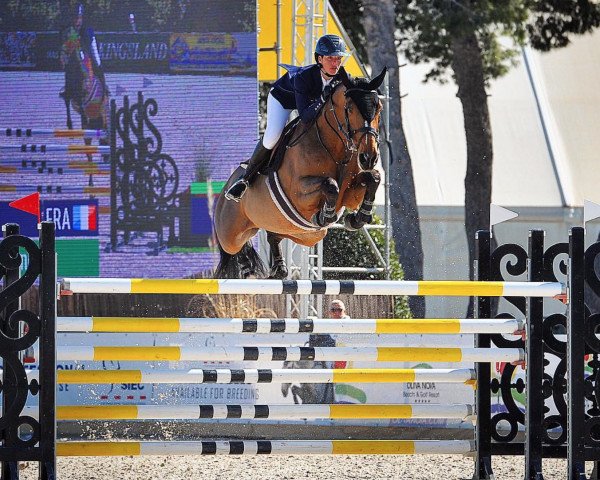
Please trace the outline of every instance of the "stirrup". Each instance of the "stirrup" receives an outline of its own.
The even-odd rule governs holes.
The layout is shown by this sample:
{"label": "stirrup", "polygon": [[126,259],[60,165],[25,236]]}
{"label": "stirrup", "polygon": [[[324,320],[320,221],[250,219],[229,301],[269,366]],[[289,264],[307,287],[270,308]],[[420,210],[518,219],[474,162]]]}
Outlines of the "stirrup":
{"label": "stirrup", "polygon": [[[233,184],[225,193],[225,198],[228,200],[232,200],[238,203],[246,192],[249,186],[249,182],[244,179],[240,179]],[[241,185],[244,187],[238,196],[231,193],[237,186]]]}

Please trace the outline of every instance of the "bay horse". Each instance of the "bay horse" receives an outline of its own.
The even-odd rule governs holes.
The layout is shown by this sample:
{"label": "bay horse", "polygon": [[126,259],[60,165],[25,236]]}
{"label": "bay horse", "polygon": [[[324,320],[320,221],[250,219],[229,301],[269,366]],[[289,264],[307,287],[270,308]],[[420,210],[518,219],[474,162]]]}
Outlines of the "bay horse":
{"label": "bay horse", "polygon": [[313,246],[325,237],[328,226],[337,221],[346,209],[352,211],[344,218],[344,226],[350,230],[355,230],[372,221],[372,209],[376,191],[380,181],[380,175],[374,168],[379,157],[379,123],[382,107],[377,90],[386,75],[385,67],[380,74],[371,81],[361,78],[350,78],[342,68],[338,75],[340,79],[313,123],[308,125],[300,123],[290,132],[284,131],[279,145],[275,147],[273,157],[277,157],[277,152],[283,152],[283,159],[270,168],[267,175],[260,175],[239,202],[226,200],[224,191],[243,174],[243,166],[238,167],[230,177],[216,202],[214,220],[215,231],[220,253],[220,262],[215,272],[215,278],[242,278],[265,275],[264,267],[250,241],[260,228],[266,230],[272,262],[269,278],[286,278],[288,273],[279,242],[286,238],[304,246]]}
{"label": "bay horse", "polygon": [[[82,129],[88,129],[108,131],[109,94],[103,82],[95,75],[91,55],[82,48],[79,34],[74,27],[69,27],[66,33],[66,38],[62,46],[61,60],[65,68],[65,88],[60,94],[65,103],[68,129],[73,129],[73,123],[71,113],[71,108],[80,115]],[[106,137],[98,141],[102,145],[108,145],[110,140]],[[85,138],[85,145],[91,145],[92,138]],[[88,154],[88,161],[93,161],[92,156]],[[93,183],[91,173],[90,175],[90,187]]]}

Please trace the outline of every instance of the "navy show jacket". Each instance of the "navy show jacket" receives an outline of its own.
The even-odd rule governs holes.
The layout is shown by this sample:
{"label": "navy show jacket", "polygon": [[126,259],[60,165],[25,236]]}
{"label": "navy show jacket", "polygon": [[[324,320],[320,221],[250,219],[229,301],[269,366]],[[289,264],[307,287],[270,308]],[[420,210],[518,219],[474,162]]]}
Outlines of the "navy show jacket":
{"label": "navy show jacket", "polygon": [[277,80],[274,84],[270,93],[279,101],[284,108],[289,109],[297,109],[302,121],[305,123],[312,121],[315,117],[323,103],[321,96],[323,88],[323,83],[319,65],[313,64],[303,67],[285,66],[289,71]]}

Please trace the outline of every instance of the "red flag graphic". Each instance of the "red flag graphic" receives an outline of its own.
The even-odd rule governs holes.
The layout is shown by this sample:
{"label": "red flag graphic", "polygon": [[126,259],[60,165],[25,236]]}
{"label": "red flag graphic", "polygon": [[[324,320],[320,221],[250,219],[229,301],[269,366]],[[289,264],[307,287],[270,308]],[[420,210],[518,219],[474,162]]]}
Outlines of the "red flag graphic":
{"label": "red flag graphic", "polygon": [[9,206],[26,212],[37,216],[38,222],[39,223],[41,219],[40,214],[40,196],[39,192],[37,192],[26,196],[14,201],[9,203]]}

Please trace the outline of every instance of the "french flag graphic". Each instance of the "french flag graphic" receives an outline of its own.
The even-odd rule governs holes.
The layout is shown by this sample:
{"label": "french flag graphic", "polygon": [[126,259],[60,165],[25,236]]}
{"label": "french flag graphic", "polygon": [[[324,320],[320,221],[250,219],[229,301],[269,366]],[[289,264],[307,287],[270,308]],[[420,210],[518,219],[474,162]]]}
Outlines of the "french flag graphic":
{"label": "french flag graphic", "polygon": [[73,205],[73,230],[97,230],[97,205],[85,204],[87,205]]}

